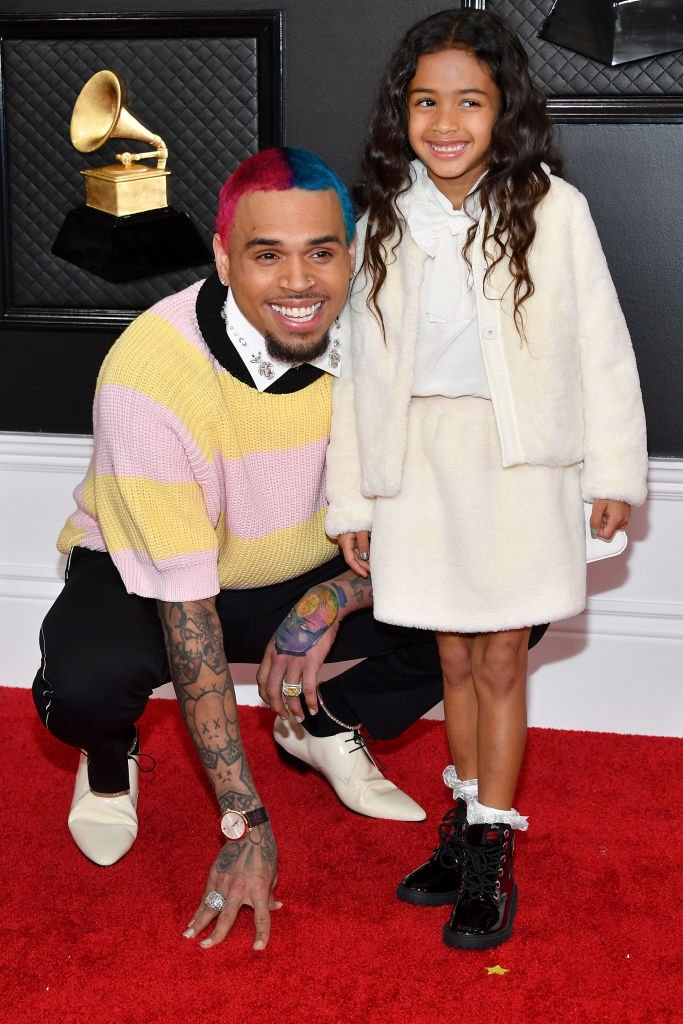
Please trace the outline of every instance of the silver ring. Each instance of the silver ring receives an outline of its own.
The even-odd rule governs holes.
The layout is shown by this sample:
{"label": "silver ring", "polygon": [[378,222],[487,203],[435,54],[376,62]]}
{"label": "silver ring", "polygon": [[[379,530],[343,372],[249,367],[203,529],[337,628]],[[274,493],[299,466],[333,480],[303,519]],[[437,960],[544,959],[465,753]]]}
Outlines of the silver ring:
{"label": "silver ring", "polygon": [[283,679],[282,684],[282,694],[286,697],[299,697],[303,691],[303,687],[301,682],[289,682]]}
{"label": "silver ring", "polygon": [[211,909],[220,913],[223,909],[226,903],[225,897],[217,891],[211,891],[204,897],[204,904]]}
{"label": "silver ring", "polygon": [[369,552],[359,552],[359,558],[364,561],[370,560],[369,559]]}

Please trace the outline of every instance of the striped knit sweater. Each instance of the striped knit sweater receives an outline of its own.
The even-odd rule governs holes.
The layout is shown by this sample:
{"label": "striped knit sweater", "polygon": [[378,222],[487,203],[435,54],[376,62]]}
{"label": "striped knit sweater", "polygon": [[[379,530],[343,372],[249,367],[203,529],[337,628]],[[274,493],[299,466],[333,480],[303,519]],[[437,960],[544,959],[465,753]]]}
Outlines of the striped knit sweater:
{"label": "striped knit sweater", "polygon": [[99,373],[94,406],[95,451],[85,478],[75,491],[77,508],[61,532],[57,547],[66,554],[73,545],[110,553],[129,592],[166,601],[202,600],[224,589],[251,588],[288,580],[320,565],[337,554],[337,547],[325,534],[325,460],[331,412],[331,377],[310,365],[291,370],[266,392],[258,393],[226,334],[220,313],[226,293],[215,276],[163,300],[135,320],[112,347]]}

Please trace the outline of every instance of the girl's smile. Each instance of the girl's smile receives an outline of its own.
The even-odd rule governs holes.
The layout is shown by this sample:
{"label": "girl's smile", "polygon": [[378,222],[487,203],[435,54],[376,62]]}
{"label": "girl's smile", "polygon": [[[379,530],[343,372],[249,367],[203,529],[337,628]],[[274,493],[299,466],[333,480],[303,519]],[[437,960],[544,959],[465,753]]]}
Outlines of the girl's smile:
{"label": "girl's smile", "polygon": [[448,48],[419,58],[414,76],[407,88],[408,124],[408,140],[413,151],[426,167],[429,177],[455,208],[460,208],[466,195],[487,167],[491,136],[500,108],[500,93],[486,66],[467,50]]}

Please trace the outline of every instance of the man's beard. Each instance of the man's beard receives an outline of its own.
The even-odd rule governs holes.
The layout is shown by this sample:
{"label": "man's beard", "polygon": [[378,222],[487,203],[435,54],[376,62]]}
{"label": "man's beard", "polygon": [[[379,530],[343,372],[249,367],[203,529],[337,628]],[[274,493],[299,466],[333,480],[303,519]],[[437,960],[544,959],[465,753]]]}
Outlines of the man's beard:
{"label": "man's beard", "polygon": [[268,333],[263,336],[267,352],[270,357],[281,362],[289,364],[296,364],[310,362],[322,356],[328,349],[330,342],[329,330],[321,338],[306,344],[292,345],[281,340]]}

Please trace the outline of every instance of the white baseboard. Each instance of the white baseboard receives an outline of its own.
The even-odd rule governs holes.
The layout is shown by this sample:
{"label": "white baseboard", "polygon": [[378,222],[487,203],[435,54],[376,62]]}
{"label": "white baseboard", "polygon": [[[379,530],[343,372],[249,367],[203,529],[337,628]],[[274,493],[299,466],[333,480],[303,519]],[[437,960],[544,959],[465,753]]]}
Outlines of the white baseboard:
{"label": "white baseboard", "polygon": [[[683,736],[680,669],[683,646],[683,605],[680,582],[683,577],[683,544],[671,540],[680,536],[683,507],[683,460],[650,460],[648,506],[635,510],[629,532],[631,543],[626,557],[594,564],[590,569],[588,606],[584,614],[554,625],[542,643],[531,653],[529,721],[535,726]],[[86,471],[93,444],[89,437],[0,433],[0,487],[4,497],[0,535],[0,636],[3,652],[0,685],[29,686],[38,666],[38,627],[61,587],[64,561],[54,547],[56,535],[73,507],[72,492]],[[253,666],[233,666],[238,698],[241,703],[258,704]],[[169,685],[159,695],[173,696]],[[340,670],[330,666],[328,676]]]}

